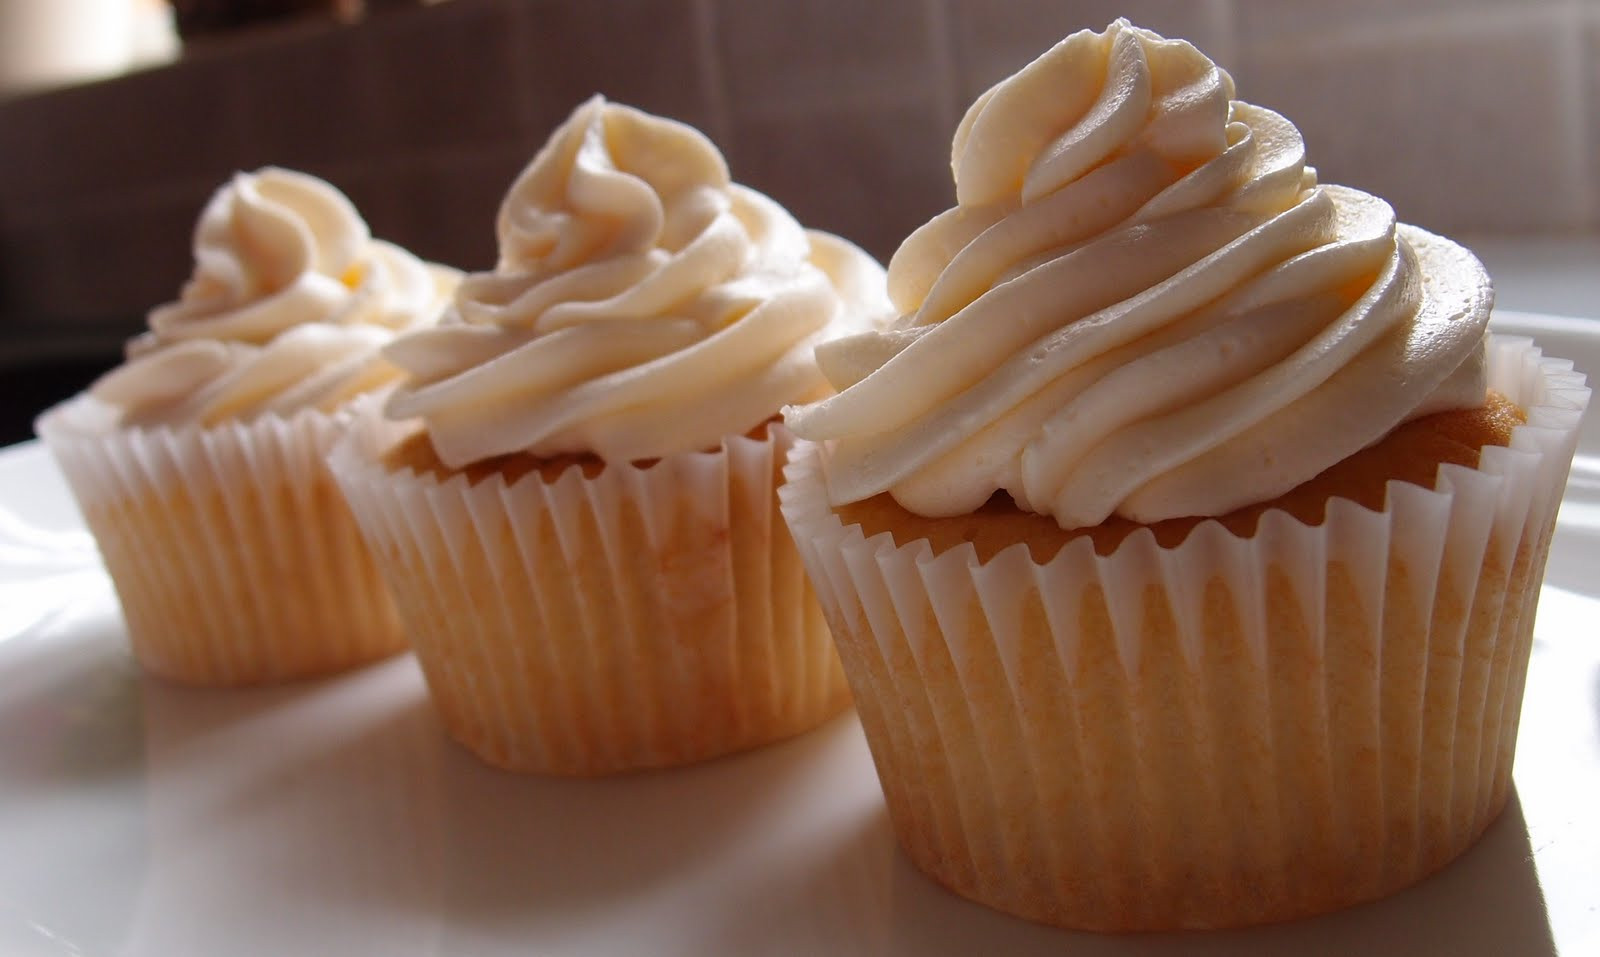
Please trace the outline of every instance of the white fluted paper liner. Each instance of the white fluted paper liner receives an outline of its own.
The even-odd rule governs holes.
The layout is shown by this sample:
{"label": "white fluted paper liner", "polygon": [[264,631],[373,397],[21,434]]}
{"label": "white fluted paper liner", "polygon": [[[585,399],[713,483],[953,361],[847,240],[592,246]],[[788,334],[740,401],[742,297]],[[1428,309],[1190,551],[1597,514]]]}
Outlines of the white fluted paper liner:
{"label": "white fluted paper liner", "polygon": [[549,482],[536,471],[509,483],[498,473],[473,484],[462,474],[447,478],[384,467],[382,453],[415,429],[364,413],[330,461],[399,601],[435,705],[451,734],[486,761],[511,770],[583,775],[684,764],[764,744],[810,729],[848,706],[848,692],[829,633],[776,506],[777,469],[793,440],[781,426],[772,425],[765,440],[730,437],[718,451],[668,456],[648,468],[612,463],[591,478],[574,466]]}
{"label": "white fluted paper liner", "polygon": [[1270,511],[1249,540],[1206,522],[1178,547],[1163,548],[1143,529],[1106,557],[1082,537],[1042,565],[1019,543],[981,565],[970,543],[935,555],[926,539],[904,545],[841,523],[826,502],[822,446],[801,442],[791,454],[782,506],[838,643],[900,842],[919,868],[964,896],[1031,919],[1083,929],[1145,930],[1234,926],[1309,915],[1381,896],[1437,870],[1472,844],[1504,806],[1543,561],[1589,391],[1568,362],[1542,358],[1528,339],[1492,339],[1489,384],[1529,412],[1508,448],[1487,447],[1476,470],[1445,465],[1434,491],[1392,482],[1382,514],[1336,499],[1319,527]]}
{"label": "white fluted paper liner", "polygon": [[263,683],[334,672],[402,651],[407,646],[394,605],[323,459],[342,431],[346,416],[307,410],[286,419],[275,416],[211,427],[117,428],[113,409],[84,394],[43,414],[36,428],[65,476],[101,552],[120,601],[134,656],[147,671],[179,682],[221,686]]}

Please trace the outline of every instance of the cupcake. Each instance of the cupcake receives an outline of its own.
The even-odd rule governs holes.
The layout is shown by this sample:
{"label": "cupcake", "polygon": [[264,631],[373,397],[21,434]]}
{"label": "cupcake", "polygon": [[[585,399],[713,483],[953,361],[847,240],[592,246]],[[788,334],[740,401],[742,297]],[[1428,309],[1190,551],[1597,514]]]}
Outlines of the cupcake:
{"label": "cupcake", "polygon": [[394,245],[375,240],[349,200],[327,182],[288,170],[269,168],[237,175],[214,195],[200,217],[194,238],[195,269],[177,300],[150,312],[147,331],[129,342],[126,360],[77,396],[42,414],[35,427],[60,466],[102,553],[121,603],[134,656],[146,671],[195,685],[245,685],[330,673],[398,652],[406,643],[392,602],[324,461],[345,425],[351,400],[391,385],[399,372],[376,352],[398,332],[433,321],[458,277],[455,271],[425,263]]}
{"label": "cupcake", "polygon": [[825,624],[778,511],[775,490],[792,439],[776,417],[785,404],[820,398],[828,389],[812,355],[822,338],[861,330],[888,311],[880,266],[836,236],[804,230],[773,200],[732,182],[719,150],[689,126],[595,98],[580,105],[511,185],[498,215],[498,266],[466,277],[440,324],[397,339],[383,354],[408,374],[384,406],[365,413],[331,459],[344,491],[397,596],[435,704],[449,733],[481,758],[504,769],[567,775],[589,775],[684,764],[768,743],[812,728],[848,705],[848,692]]}
{"label": "cupcake", "polygon": [[1541,570],[1588,392],[1569,363],[1543,358],[1528,340],[1485,337],[1492,287],[1479,262],[1455,243],[1402,224],[1381,199],[1317,181],[1294,125],[1270,111],[1235,100],[1232,79],[1193,47],[1116,21],[1104,33],[1078,32],[981,96],[962,119],[952,146],[957,205],[910,235],[887,274],[898,320],[819,348],[820,365],[839,394],[786,413],[798,441],[779,496],[837,641],[900,843],[918,868],[963,896],[1032,920],[1098,932],[1220,928],[1302,917],[1376,898],[1424,878],[1470,847],[1505,804]]}

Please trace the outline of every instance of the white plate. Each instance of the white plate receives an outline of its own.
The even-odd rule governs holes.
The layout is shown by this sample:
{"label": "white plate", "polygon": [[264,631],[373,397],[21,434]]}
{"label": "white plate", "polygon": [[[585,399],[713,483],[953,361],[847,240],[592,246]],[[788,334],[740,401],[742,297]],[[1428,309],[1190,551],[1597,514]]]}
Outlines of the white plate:
{"label": "white plate", "polygon": [[[1476,848],[1435,878],[1387,900],[1315,920],[1225,934],[1118,938],[1059,932],[1002,916],[952,896],[918,874],[895,848],[859,725],[849,716],[782,746],[693,768],[585,783],[524,778],[488,770],[448,741],[428,708],[418,669],[408,656],[337,678],[265,691],[188,691],[143,678],[127,659],[117,606],[53,466],[35,443],[0,451],[0,955],[495,955],[1024,954],[1137,955],[1600,955],[1600,483],[1600,416],[1591,416],[1562,517],[1541,606],[1515,773],[1517,798]],[[1600,372],[1600,323],[1502,315],[1501,328],[1533,330],[1549,351]]]}

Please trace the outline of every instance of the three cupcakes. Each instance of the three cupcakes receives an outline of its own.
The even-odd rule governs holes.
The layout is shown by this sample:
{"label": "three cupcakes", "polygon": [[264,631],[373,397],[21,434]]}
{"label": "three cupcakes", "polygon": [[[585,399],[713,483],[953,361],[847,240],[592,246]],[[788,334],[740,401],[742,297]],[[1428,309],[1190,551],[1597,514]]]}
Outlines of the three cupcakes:
{"label": "three cupcakes", "polygon": [[484,761],[513,770],[588,775],[689,763],[783,739],[857,703],[900,842],[919,867],[961,895],[1062,927],[1117,931],[1224,927],[1301,917],[1377,897],[1423,878],[1467,849],[1505,804],[1542,564],[1588,391],[1581,377],[1524,341],[1485,336],[1492,291],[1480,264],[1455,243],[1399,223],[1381,199],[1318,182],[1292,123],[1235,98],[1231,77],[1192,47],[1119,22],[1070,37],[972,105],[952,146],[957,206],[908,237],[887,273],[843,239],[803,229],[775,202],[733,182],[717,149],[692,128],[596,98],[577,108],[509,189],[498,217],[499,264],[461,280],[372,238],[346,200],[321,181],[275,169],[238,177],[208,206],[196,235],[196,277],[130,349],[128,364],[38,422],[105,552],[139,660],[155,674],[212,685],[320,674],[401,649],[403,621],[446,728]]}

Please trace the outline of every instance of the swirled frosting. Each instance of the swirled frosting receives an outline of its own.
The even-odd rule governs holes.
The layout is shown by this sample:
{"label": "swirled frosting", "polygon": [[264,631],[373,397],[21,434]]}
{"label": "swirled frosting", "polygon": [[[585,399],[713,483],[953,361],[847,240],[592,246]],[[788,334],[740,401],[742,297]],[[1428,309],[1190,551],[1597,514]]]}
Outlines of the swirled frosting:
{"label": "swirled frosting", "polygon": [[1021,506],[1071,528],[1095,525],[1115,513],[1139,522],[1226,512],[1285,493],[1414,416],[1481,405],[1485,394],[1483,342],[1491,295],[1483,268],[1463,248],[1397,223],[1389,205],[1353,189],[1318,184],[1297,129],[1278,114],[1234,99],[1232,78],[1193,47],[1117,21],[1103,33],[1079,32],[979,97],[958,127],[951,156],[958,204],[911,234],[890,262],[888,286],[898,317],[885,327],[822,346],[818,360],[839,394],[785,415],[795,434],[828,443],[828,492],[837,505],[888,491],[905,509],[928,516],[966,514],[1003,489]]}
{"label": "swirled frosting", "polygon": [[803,229],[782,207],[759,193],[731,182],[722,154],[703,135],[686,125],[594,98],[580,105],[509,188],[498,216],[499,262],[493,271],[467,276],[441,323],[397,340],[384,353],[410,377],[390,398],[386,413],[396,419],[421,417],[438,458],[453,468],[507,453],[591,453],[615,462],[709,448],[774,416],[785,403],[809,401],[827,392],[812,351],[823,336],[861,329],[888,313],[882,269],[862,251],[833,236]]}
{"label": "swirled frosting", "polygon": [[420,260],[396,246],[374,239],[350,201],[332,185],[308,175],[275,168],[239,174],[215,193],[201,215],[194,236],[195,268],[177,300],[151,311],[148,331],[129,342],[126,362],[91,385],[90,393],[120,411],[120,424],[150,426],[248,421],[268,412],[286,415],[308,407],[329,411],[353,397],[398,379],[399,371],[382,359],[377,350],[401,331],[432,322],[444,306],[459,273]]}

